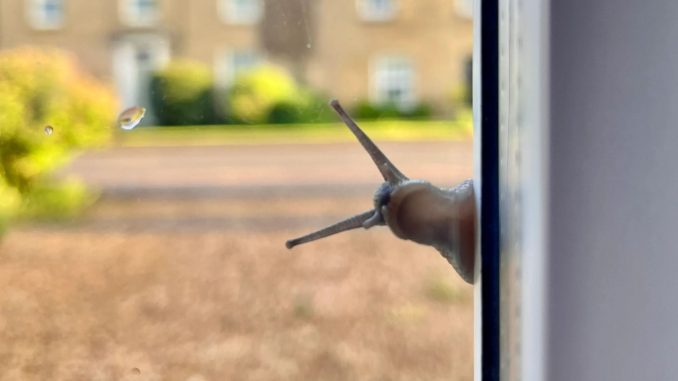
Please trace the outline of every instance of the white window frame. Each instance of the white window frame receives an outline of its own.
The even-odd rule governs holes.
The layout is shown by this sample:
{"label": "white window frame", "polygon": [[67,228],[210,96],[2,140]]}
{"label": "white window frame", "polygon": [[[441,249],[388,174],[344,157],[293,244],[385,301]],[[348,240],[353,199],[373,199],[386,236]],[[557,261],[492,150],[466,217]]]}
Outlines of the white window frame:
{"label": "white window frame", "polygon": [[[65,20],[65,0],[26,0],[26,16],[31,27],[38,30],[56,30],[62,28]],[[51,19],[49,13],[45,11],[45,6],[50,3],[58,4],[60,9],[60,13],[57,18]]]}
{"label": "white window frame", "polygon": [[222,21],[228,24],[243,25],[253,25],[259,23],[263,16],[264,10],[264,4],[263,0],[246,0],[250,4],[245,7],[241,7],[240,0],[217,0],[217,12]]}
{"label": "white window frame", "polygon": [[[237,77],[244,72],[255,68],[263,64],[265,60],[264,56],[258,50],[247,48],[230,48],[228,49],[223,49],[217,53],[215,61],[215,76],[218,86],[222,88],[226,88],[233,84]],[[253,63],[244,67],[237,67],[238,65],[235,61],[239,55],[243,56],[248,55],[252,58]]]}
{"label": "white window frame", "polygon": [[[398,0],[356,0],[356,7],[359,15],[364,21],[377,22],[386,22],[394,19],[398,10]],[[382,7],[388,4],[391,5],[387,7]]]}
{"label": "white window frame", "polygon": [[[147,27],[156,25],[160,17],[160,5],[161,0],[119,0],[119,8],[120,18],[123,23],[129,26],[138,27]],[[142,14],[140,10],[137,6],[139,1],[153,1],[155,4],[155,9],[151,15]]]}
{"label": "white window frame", "polygon": [[[418,100],[416,85],[416,69],[414,60],[409,57],[401,55],[382,55],[373,59],[370,65],[370,100],[375,103],[380,104],[387,104],[392,103],[401,110],[407,110],[415,107]],[[398,100],[390,98],[389,91],[401,89],[402,94]]]}

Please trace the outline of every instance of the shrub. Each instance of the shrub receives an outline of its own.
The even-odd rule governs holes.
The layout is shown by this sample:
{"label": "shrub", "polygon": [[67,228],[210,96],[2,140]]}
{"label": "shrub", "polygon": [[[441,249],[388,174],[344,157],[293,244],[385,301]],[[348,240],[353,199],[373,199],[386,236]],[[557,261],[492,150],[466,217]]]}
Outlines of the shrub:
{"label": "shrub", "polygon": [[21,204],[21,195],[16,188],[8,185],[3,178],[0,178],[0,232],[4,231],[8,222],[17,214]]}
{"label": "shrub", "polygon": [[380,111],[377,105],[364,100],[358,102],[354,105],[352,115],[357,119],[362,119],[367,120],[378,119],[380,116]]}
{"label": "shrub", "polygon": [[211,123],[215,120],[213,88],[213,80],[210,69],[201,63],[185,60],[179,60],[171,63],[165,68],[154,73],[151,80],[151,94],[154,110],[160,123],[166,125],[184,125],[207,124]]}
{"label": "shrub", "polygon": [[[239,76],[229,90],[227,98],[227,115],[235,122],[256,124],[266,122],[274,106],[282,102],[294,102],[294,98],[299,91],[292,77],[285,70],[272,66],[260,66]],[[286,113],[284,109],[277,113]]]}
{"label": "shrub", "polygon": [[89,205],[95,201],[94,195],[82,182],[75,180],[68,180],[57,184],[44,183],[38,184],[28,194],[24,196],[22,204],[21,217],[36,219],[57,219],[70,218],[76,216],[84,207]]}
{"label": "shrub", "polygon": [[420,103],[410,110],[405,110],[407,111],[402,112],[402,116],[407,118],[418,119],[430,119],[432,114],[432,110],[431,106],[425,103]]}
{"label": "shrub", "polygon": [[451,103],[455,108],[463,108],[472,106],[472,88],[466,84],[462,84],[454,87],[450,94]]}
{"label": "shrub", "polygon": [[332,121],[336,120],[333,113],[328,105],[328,98],[309,90],[299,90],[294,98],[280,101],[274,104],[269,112],[268,119],[268,123],[278,124],[283,123],[315,123]]}
{"label": "shrub", "polygon": [[269,112],[268,119],[268,123],[277,124],[296,123],[300,121],[304,118],[303,111],[300,105],[296,102],[292,100],[283,100],[274,104]]}
{"label": "shrub", "polygon": [[378,104],[364,100],[358,102],[354,105],[353,112],[354,116],[358,119],[369,120],[377,119],[400,118],[425,119],[430,118],[432,111],[431,107],[425,103],[420,103],[409,109],[401,109],[393,103]]}
{"label": "shrub", "polygon": [[[29,49],[0,52],[0,200],[0,226],[4,226],[8,219],[21,212],[20,208],[34,191],[48,182],[47,174],[66,162],[72,150],[102,144],[110,137],[115,117],[116,102],[110,90],[79,71],[74,61],[68,55],[54,51],[41,51]],[[53,133],[48,135],[44,132],[47,125],[53,126]]]}

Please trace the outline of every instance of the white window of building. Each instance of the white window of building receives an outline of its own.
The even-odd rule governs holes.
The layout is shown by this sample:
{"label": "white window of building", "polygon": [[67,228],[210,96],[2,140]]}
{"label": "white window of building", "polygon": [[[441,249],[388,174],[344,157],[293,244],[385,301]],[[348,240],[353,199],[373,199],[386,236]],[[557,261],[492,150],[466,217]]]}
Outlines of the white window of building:
{"label": "white window of building", "polygon": [[372,79],[372,101],[381,104],[391,103],[402,109],[407,109],[413,107],[417,101],[415,90],[415,70],[411,60],[405,57],[399,56],[387,56],[376,59],[373,63],[372,71],[371,75]]}
{"label": "white window of building", "polygon": [[250,70],[255,68],[261,64],[263,60],[260,54],[254,50],[246,49],[239,50],[231,50],[221,54],[217,57],[216,64],[216,76],[218,83],[221,87],[227,87],[232,84],[239,75]]}
{"label": "white window of building", "polygon": [[64,21],[64,0],[27,0],[27,15],[29,23],[33,28],[43,30],[52,30],[61,28]]}
{"label": "white window of building", "polygon": [[357,6],[358,12],[363,19],[369,21],[387,21],[393,19],[396,13],[396,7],[395,0],[357,0]]}
{"label": "white window of building", "polygon": [[218,12],[222,20],[227,23],[234,24],[242,24],[246,25],[251,24],[257,24],[263,15],[263,4],[262,0],[218,0]]}
{"label": "white window of building", "polygon": [[133,26],[152,26],[156,24],[159,17],[158,0],[120,0],[120,15],[123,22],[128,25]]}
{"label": "white window of building", "polygon": [[473,18],[473,14],[474,0],[455,0],[455,7],[458,14],[465,17],[469,18]]}

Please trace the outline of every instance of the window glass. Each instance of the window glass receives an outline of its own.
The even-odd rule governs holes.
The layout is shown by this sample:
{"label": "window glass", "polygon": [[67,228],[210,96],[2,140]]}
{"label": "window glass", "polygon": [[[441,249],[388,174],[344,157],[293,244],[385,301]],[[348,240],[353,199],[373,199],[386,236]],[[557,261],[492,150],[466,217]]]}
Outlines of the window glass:
{"label": "window glass", "polygon": [[150,26],[156,24],[158,17],[158,4],[157,0],[121,0],[121,15],[124,22],[132,26]]}
{"label": "window glass", "polygon": [[286,241],[373,208],[375,191],[384,178],[329,104],[334,98],[404,174],[449,188],[472,176],[472,123],[467,76],[472,45],[472,21],[459,15],[452,0],[0,0],[0,379],[73,380],[473,380],[473,291],[435,249],[397,239],[386,226],[348,232],[288,251]]}
{"label": "window glass", "polygon": [[473,14],[473,0],[455,0],[455,5],[457,13],[462,16],[469,18],[471,18]]}
{"label": "window glass", "polygon": [[252,24],[258,22],[262,16],[263,10],[263,5],[261,0],[219,0],[219,12],[222,19],[223,20],[228,23],[241,24]]}
{"label": "window glass", "polygon": [[384,21],[392,19],[395,15],[395,7],[394,0],[358,0],[358,10],[363,19],[371,21]]}
{"label": "window glass", "polygon": [[410,59],[404,57],[394,56],[381,57],[376,60],[373,71],[374,93],[374,100],[379,103],[384,104],[389,103],[395,105],[401,109],[406,109],[410,107],[415,103],[414,82],[414,70]]}
{"label": "window glass", "polygon": [[220,85],[223,87],[227,87],[229,85],[241,74],[256,67],[262,63],[262,57],[257,51],[249,49],[237,49],[235,50],[230,50],[218,57],[216,65],[216,75]]}
{"label": "window glass", "polygon": [[63,0],[28,0],[28,19],[31,26],[37,29],[57,29],[62,26],[64,19],[64,7]]}

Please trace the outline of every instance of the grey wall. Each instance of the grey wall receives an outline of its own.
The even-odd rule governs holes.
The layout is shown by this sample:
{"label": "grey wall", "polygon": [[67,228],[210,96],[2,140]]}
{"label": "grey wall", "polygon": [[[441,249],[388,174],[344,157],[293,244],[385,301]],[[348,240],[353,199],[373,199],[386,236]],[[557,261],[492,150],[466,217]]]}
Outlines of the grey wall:
{"label": "grey wall", "polygon": [[550,18],[550,151],[547,270],[547,380],[671,380],[678,376],[678,0],[552,0]]}

